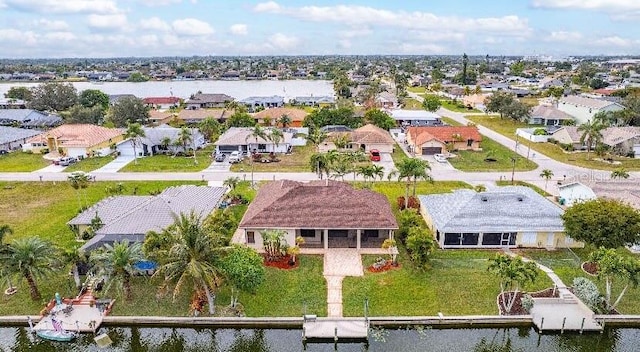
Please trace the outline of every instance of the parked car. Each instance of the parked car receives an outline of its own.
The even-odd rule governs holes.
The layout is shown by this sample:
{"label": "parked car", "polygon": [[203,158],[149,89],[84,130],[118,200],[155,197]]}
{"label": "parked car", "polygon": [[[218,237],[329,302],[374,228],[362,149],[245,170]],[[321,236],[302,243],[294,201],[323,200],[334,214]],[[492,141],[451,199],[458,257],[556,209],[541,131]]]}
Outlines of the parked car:
{"label": "parked car", "polygon": [[446,163],[447,161],[447,159],[446,155],[442,154],[434,154],[434,158],[437,162]]}
{"label": "parked car", "polygon": [[369,159],[371,159],[371,161],[380,161],[380,151],[377,149],[371,149],[369,152]]}
{"label": "parked car", "polygon": [[63,157],[59,159],[57,165],[64,166],[68,166],[79,161],[74,157]]}
{"label": "parked car", "polygon": [[229,159],[229,163],[238,163],[242,161],[243,159],[243,155],[238,151],[233,151],[230,155],[228,161]]}
{"label": "parked car", "polygon": [[8,154],[8,151],[6,150],[0,150],[0,155],[4,155]]}
{"label": "parked car", "polygon": [[222,162],[226,159],[226,155],[222,153],[218,154],[216,154],[214,158],[215,161],[218,162]]}

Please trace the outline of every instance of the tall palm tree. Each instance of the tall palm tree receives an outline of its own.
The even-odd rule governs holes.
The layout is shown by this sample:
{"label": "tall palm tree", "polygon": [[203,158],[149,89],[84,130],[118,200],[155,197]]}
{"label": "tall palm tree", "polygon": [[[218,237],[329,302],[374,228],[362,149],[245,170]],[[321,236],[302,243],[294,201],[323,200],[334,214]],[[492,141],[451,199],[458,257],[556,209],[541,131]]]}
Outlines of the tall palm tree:
{"label": "tall palm tree", "polygon": [[170,137],[166,136],[161,139],[160,144],[163,149],[163,150],[168,151],[168,147],[172,144],[172,141]]}
{"label": "tall palm tree", "polygon": [[413,185],[413,196],[416,196],[417,179],[432,180],[430,175],[428,174],[427,170],[431,170],[428,162],[424,160],[416,158],[406,158],[406,157],[396,164],[397,170],[392,171],[388,176],[390,178],[397,177],[398,181],[406,181],[405,202],[405,208],[408,207],[409,189],[412,183]]}
{"label": "tall palm tree", "polygon": [[53,246],[48,242],[43,240],[38,237],[28,237],[14,240],[8,247],[8,254],[7,267],[9,272],[18,275],[26,280],[30,289],[30,295],[33,300],[39,300],[41,296],[37,285],[36,280],[48,277],[53,271],[54,258],[56,257],[56,252]]}
{"label": "tall palm tree", "polygon": [[278,119],[278,123],[283,127],[281,128],[287,128],[292,123],[292,119],[286,114],[284,114]]}
{"label": "tall palm tree", "polygon": [[[70,174],[67,178],[72,188],[76,190],[79,208],[80,210],[84,207],[81,204],[81,199],[80,195],[83,190],[87,188],[89,184],[90,178],[89,174],[79,171],[78,172],[74,172]],[[86,194],[84,194],[84,201],[85,199],[84,205],[86,205]]]}
{"label": "tall palm tree", "polygon": [[382,180],[384,176],[384,167],[383,167],[379,165],[371,165],[372,172],[373,174],[373,178],[372,178],[375,182],[376,177],[380,178],[380,180]]}
{"label": "tall palm tree", "polygon": [[231,191],[235,190],[235,189],[240,182],[240,178],[238,177],[227,177],[223,182],[223,186],[228,187]]}
{"label": "tall palm tree", "polygon": [[94,267],[100,275],[105,275],[109,278],[105,287],[105,292],[110,290],[115,285],[119,291],[124,291],[125,300],[132,300],[131,278],[137,271],[133,264],[145,260],[140,242],[131,243],[127,240],[120,242],[116,242],[111,245],[106,243],[103,248],[92,252],[90,256],[90,262],[93,263]]}
{"label": "tall palm tree", "polygon": [[284,139],[284,135],[282,131],[278,129],[274,128],[271,128],[269,132],[268,138],[270,141],[274,143],[276,149],[277,149],[279,145]]}
{"label": "tall palm tree", "polygon": [[173,298],[175,299],[184,288],[190,286],[194,292],[203,291],[206,295],[211,316],[215,313],[215,289],[222,281],[221,257],[228,247],[223,247],[223,239],[215,234],[210,234],[206,232],[199,217],[193,212],[188,215],[181,214],[174,224],[163,231],[163,237],[168,239],[169,245],[165,252],[160,255],[161,263],[157,271],[153,275],[164,279],[163,288],[173,284]]}
{"label": "tall palm tree", "polygon": [[597,121],[592,121],[590,120],[585,123],[579,126],[578,127],[578,131],[582,132],[580,139],[580,142],[587,145],[587,159],[589,159],[589,153],[593,146],[601,142],[603,137],[601,131],[606,127]]}
{"label": "tall palm tree", "polygon": [[187,145],[192,142],[193,139],[191,130],[185,126],[183,126],[178,133],[176,140],[181,145],[182,149],[186,156],[187,150]]}
{"label": "tall palm tree", "polygon": [[6,236],[13,234],[13,229],[8,225],[4,224],[0,226],[0,278],[4,279],[7,283],[9,291],[13,291],[14,289],[11,279],[12,274],[9,269],[9,260],[10,258],[8,245],[4,242]]}
{"label": "tall palm tree", "polygon": [[545,193],[547,190],[547,186],[548,182],[554,175],[553,171],[549,169],[543,169],[540,174],[540,177],[545,179]]}
{"label": "tall palm tree", "polygon": [[125,133],[125,138],[130,139],[134,150],[134,163],[137,164],[137,160],[138,156],[137,151],[137,146],[140,142],[141,137],[145,137],[145,133],[143,128],[142,128],[141,124],[137,123],[130,123],[127,125],[127,129]]}
{"label": "tall palm tree", "polygon": [[307,141],[313,144],[316,149],[316,152],[319,152],[319,145],[323,143],[328,137],[327,133],[323,131],[318,128],[311,128],[309,134],[306,138]]}
{"label": "tall palm tree", "polygon": [[[256,145],[259,143],[259,139],[268,140],[268,137],[266,132],[263,128],[257,125],[252,128],[251,133],[246,136],[245,141],[247,143],[250,138],[254,138]],[[252,150],[248,148],[250,152],[251,170],[251,182],[252,188],[254,185],[254,150],[257,152],[257,149]]]}

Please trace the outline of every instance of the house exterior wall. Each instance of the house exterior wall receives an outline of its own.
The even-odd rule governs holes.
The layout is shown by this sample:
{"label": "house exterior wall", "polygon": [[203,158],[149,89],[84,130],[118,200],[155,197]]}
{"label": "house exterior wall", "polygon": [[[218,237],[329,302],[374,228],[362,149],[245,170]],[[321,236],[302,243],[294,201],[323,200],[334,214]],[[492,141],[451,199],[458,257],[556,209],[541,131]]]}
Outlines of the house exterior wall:
{"label": "house exterior wall", "polygon": [[[371,144],[365,144],[364,152],[368,152],[373,149],[376,149],[382,153],[392,153],[395,145],[389,144],[377,144],[373,143]],[[331,141],[327,141],[319,145],[319,152],[327,152],[331,150],[335,150],[336,148],[335,144]],[[356,143],[357,142],[352,142],[345,150],[349,151],[353,151],[360,150],[360,144]]]}
{"label": "house exterior wall", "polygon": [[279,153],[285,153],[288,151],[289,147],[289,143],[281,143],[277,146],[274,144],[265,144],[265,148],[264,151],[260,149],[258,149],[258,144],[257,144],[252,143],[248,144],[249,151],[257,150],[259,152],[263,152],[272,153],[270,152]]}
{"label": "house exterior wall", "polygon": [[564,232],[535,232],[535,241],[532,235],[519,232],[516,239],[516,246],[523,248],[550,248],[554,249],[565,248],[584,248],[584,242],[576,241],[567,236]]}
{"label": "house exterior wall", "polygon": [[[425,147],[437,147],[441,148],[441,153],[445,151],[447,149],[446,148],[445,144],[439,141],[435,140],[431,140],[419,145],[415,148],[415,152],[418,154],[422,154],[422,148]],[[414,144],[410,142],[409,144],[413,146]]]}
{"label": "house exterior wall", "polygon": [[583,124],[592,119],[594,115],[600,112],[618,111],[623,109],[615,104],[612,104],[601,109],[596,109],[564,102],[560,102],[558,105],[558,109],[570,115],[575,117],[576,123],[578,125]]}
{"label": "house exterior wall", "polygon": [[[260,232],[265,231],[265,229],[246,228],[241,230],[243,230],[243,234],[242,243],[247,245],[247,246],[255,249],[260,250],[264,249],[263,241]],[[289,245],[295,245],[295,239],[297,231],[296,229],[280,229],[286,232],[284,238]],[[255,243],[248,243],[248,233],[253,232],[254,234]]]}

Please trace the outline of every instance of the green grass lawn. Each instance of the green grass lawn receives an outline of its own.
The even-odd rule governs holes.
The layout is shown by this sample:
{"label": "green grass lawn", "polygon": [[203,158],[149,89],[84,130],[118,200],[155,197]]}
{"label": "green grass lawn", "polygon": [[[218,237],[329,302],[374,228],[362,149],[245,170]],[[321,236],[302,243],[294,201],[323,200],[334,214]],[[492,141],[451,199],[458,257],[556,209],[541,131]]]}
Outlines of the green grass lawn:
{"label": "green grass lawn", "polygon": [[[438,250],[433,254],[430,269],[422,271],[413,268],[404,251],[401,248],[400,255],[401,268],[382,273],[365,273],[364,277],[346,277],[343,282],[343,306],[345,316],[362,316],[365,297],[369,299],[369,316],[428,315],[433,316],[441,312],[445,315],[497,314],[496,296],[500,293],[499,278],[487,272],[488,259],[494,256],[496,252],[488,250]],[[540,271],[537,281],[524,289],[532,291],[550,287],[553,282]],[[364,265],[368,266],[375,261],[376,256],[364,256]]]}
{"label": "green grass lawn", "polygon": [[462,126],[462,124],[457,121],[452,119],[448,117],[441,117],[441,121],[447,124],[447,125],[454,126]]}
{"label": "green grass lawn", "polygon": [[[527,171],[537,169],[537,164],[532,161],[522,157],[513,151],[489,138],[483,135],[483,139],[480,145],[483,151],[460,151],[454,152],[458,157],[448,159],[452,166],[461,171],[479,171],[483,172],[502,171],[511,171],[513,166],[511,158],[516,157],[515,171]],[[494,162],[484,161],[489,155],[497,160]]]}
{"label": "green grass lawn", "polygon": [[88,172],[95,170],[104,166],[110,162],[114,160],[114,158],[110,156],[106,156],[102,157],[97,157],[85,158],[65,168],[64,171],[67,172],[81,171]]}
{"label": "green grass lawn", "polygon": [[[530,183],[522,181],[514,180],[514,185],[528,187],[532,189],[537,193],[545,197],[548,197],[552,195],[550,194],[544,190]],[[499,180],[495,183],[499,186],[511,186],[512,184],[510,180]]]}
{"label": "green grass lawn", "polygon": [[424,109],[422,105],[422,103],[415,99],[411,98],[405,98],[403,101],[404,109],[411,110],[422,110]]}
{"label": "green grass lawn", "polygon": [[[456,103],[452,102],[452,100],[438,96],[442,105],[442,107],[446,109],[454,112],[467,113],[480,113],[482,112],[476,109],[470,109],[463,106],[460,106]],[[462,100],[458,100],[458,104],[462,104]],[[427,94],[423,95],[426,96]]]}
{"label": "green grass lawn", "polygon": [[[305,145],[307,146],[294,147],[292,152],[290,155],[278,154],[279,162],[271,163],[253,163],[254,172],[311,172],[309,163],[312,154],[316,152],[314,145]],[[238,172],[251,172],[252,167],[250,158],[246,156],[241,163],[231,165],[231,171]]]}
{"label": "green grass lawn", "polygon": [[[419,181],[416,186],[416,194],[420,195],[451,192],[452,190],[466,188],[471,190],[472,186],[462,181],[436,181],[432,182],[424,181]],[[390,181],[376,181],[371,184],[371,189],[386,196],[391,204],[393,210],[397,212],[397,197],[405,195],[406,183],[404,182]],[[363,182],[354,182],[358,186],[363,186]],[[409,191],[413,192],[413,186],[411,186]]]}
{"label": "green grass lawn", "polygon": [[[37,236],[50,241],[61,248],[69,248],[76,245],[75,236],[66,224],[70,220],[77,214],[81,204],[92,205],[107,196],[105,188],[116,184],[116,182],[91,182],[88,187],[80,195],[66,182],[0,182],[0,211],[0,224],[8,224],[15,232],[5,240],[11,241],[15,237]],[[134,182],[122,182],[125,188],[124,194],[131,195],[135,188],[138,195],[147,195],[152,191],[161,190],[170,186],[184,184],[199,184],[199,182],[167,181],[138,181]]]}
{"label": "green grass lawn", "polygon": [[128,164],[118,171],[121,172],[196,172],[205,169],[211,164],[212,160],[211,154],[215,147],[213,146],[209,146],[197,151],[196,160],[197,158],[197,165],[194,161],[193,157],[166,155],[157,155],[140,158],[138,158],[137,163],[133,161]]}
{"label": "green grass lawn", "polygon": [[[634,159],[617,156],[613,156],[613,159],[622,163],[618,165],[611,164],[603,161],[593,160],[596,157],[592,151],[587,159],[587,152],[565,152],[560,146],[550,143],[535,143],[521,139],[518,140],[523,146],[530,146],[533,151],[541,153],[560,162],[583,167],[604,170],[613,170],[622,167],[630,171],[635,171],[640,170],[640,159]],[[517,128],[537,127],[537,126],[515,121],[508,119],[501,119],[495,116],[475,115],[470,116],[464,116],[475,123],[486,127],[515,140],[515,132]]]}
{"label": "green grass lawn", "polygon": [[391,156],[394,163],[395,164],[396,164],[404,158],[408,157],[407,156],[406,154],[402,149],[402,145],[396,143],[392,153]]}
{"label": "green grass lawn", "polygon": [[422,94],[426,93],[426,87],[419,86],[415,87],[409,86],[405,89],[409,92],[420,94]]}
{"label": "green grass lawn", "polygon": [[37,154],[25,153],[21,151],[15,151],[4,155],[0,155],[0,172],[31,172],[45,167],[51,165],[51,161],[45,160],[41,154]]}

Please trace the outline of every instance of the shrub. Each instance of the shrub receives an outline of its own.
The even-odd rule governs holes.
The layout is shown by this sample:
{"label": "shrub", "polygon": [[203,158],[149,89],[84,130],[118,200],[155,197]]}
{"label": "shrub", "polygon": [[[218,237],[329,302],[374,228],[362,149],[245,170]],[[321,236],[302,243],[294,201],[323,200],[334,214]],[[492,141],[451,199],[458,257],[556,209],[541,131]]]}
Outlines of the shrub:
{"label": "shrub", "polygon": [[[24,153],[29,154],[33,154],[33,151],[31,150],[27,150],[25,151],[24,152]],[[47,149],[43,149],[41,153],[44,154],[48,153],[48,150]]]}
{"label": "shrub", "polygon": [[573,145],[571,144],[567,144],[561,143],[560,145],[563,150],[568,151],[573,151],[574,149]]}
{"label": "shrub", "polygon": [[408,235],[406,239],[406,246],[411,258],[417,266],[424,269],[428,267],[429,258],[435,247],[435,242],[431,232],[427,229],[414,226],[408,229]]}
{"label": "shrub", "polygon": [[521,300],[521,304],[524,309],[528,312],[533,308],[534,302],[532,296],[528,294],[524,294]]}
{"label": "shrub", "polygon": [[546,135],[547,133],[548,132],[544,129],[542,128],[539,128],[535,129],[535,130],[533,134],[536,135]]}
{"label": "shrub", "polygon": [[558,144],[558,141],[556,139],[552,138],[548,138],[547,140],[549,143]]}
{"label": "shrub", "polygon": [[422,218],[416,212],[409,210],[401,210],[398,217],[398,222],[399,228],[394,237],[399,241],[404,244],[410,228],[415,227],[419,227],[423,226]]}
{"label": "shrub", "polygon": [[583,277],[578,277],[573,280],[573,286],[574,294],[586,305],[592,310],[596,312],[602,311],[602,307],[603,299],[595,283],[588,279]]}

